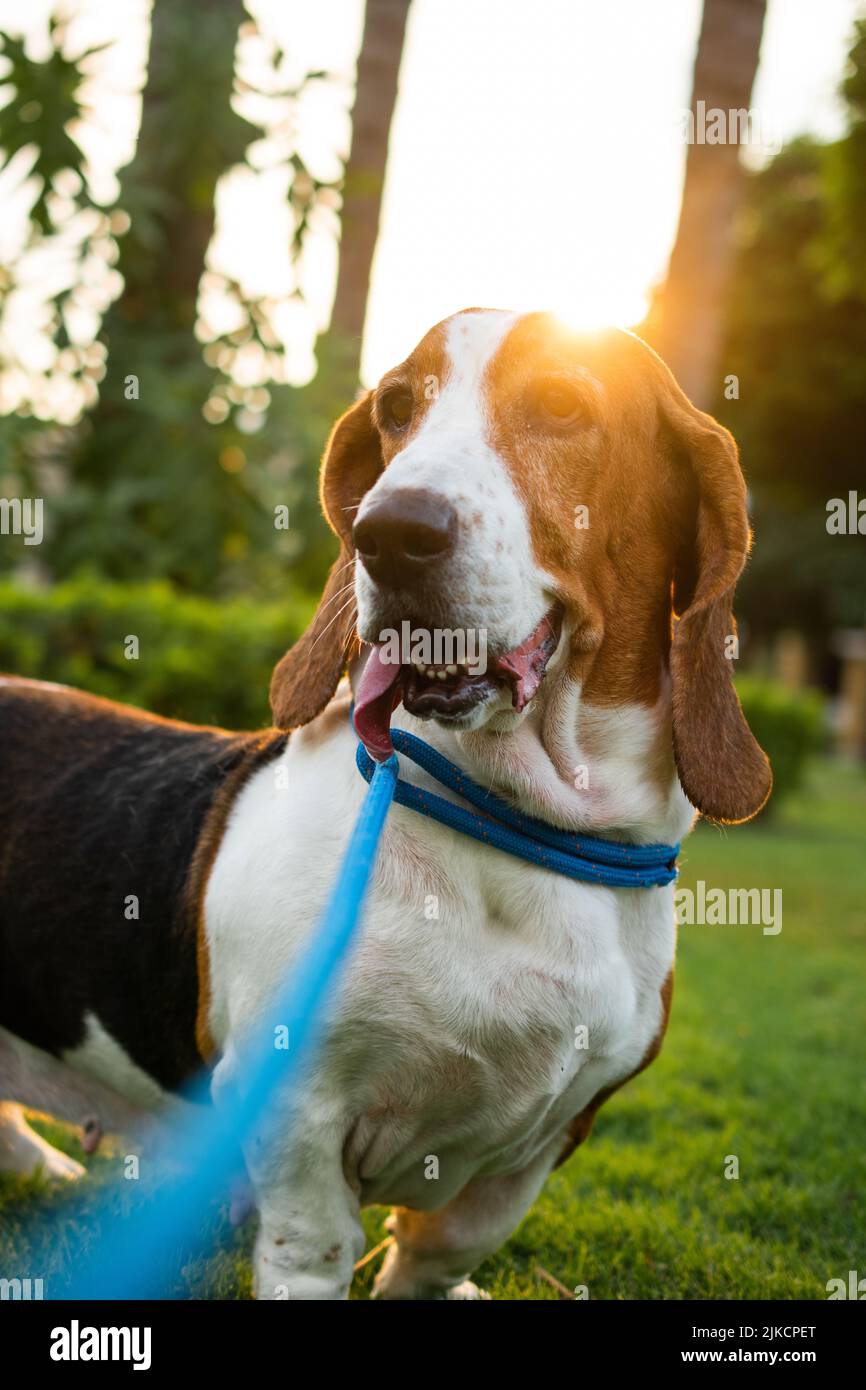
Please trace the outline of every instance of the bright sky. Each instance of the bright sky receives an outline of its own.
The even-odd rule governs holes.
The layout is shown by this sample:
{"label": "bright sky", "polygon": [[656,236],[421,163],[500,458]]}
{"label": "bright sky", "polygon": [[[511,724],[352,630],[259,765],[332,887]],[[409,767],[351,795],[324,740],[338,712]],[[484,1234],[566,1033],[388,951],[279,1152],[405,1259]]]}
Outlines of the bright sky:
{"label": "bright sky", "polygon": [[[382,230],[373,281],[364,355],[366,375],[374,379],[442,315],[469,304],[522,308],[548,307],[585,321],[635,322],[643,316],[650,286],[662,276],[676,227],[685,153],[675,116],[689,101],[700,1],[590,0],[471,0],[415,0],[392,141]],[[856,6],[848,0],[771,0],[754,105],[766,129],[784,138],[806,129],[835,134],[839,118],[835,95]]]}
{"label": "bright sky", "polygon": [[[688,103],[701,0],[606,0],[413,0],[390,153],[380,240],[373,275],[363,362],[367,381],[404,356],[432,323],[467,304],[554,309],[581,322],[631,323],[642,317],[651,285],[662,276],[676,225],[685,153],[676,117]],[[855,15],[863,12],[863,0],[770,0],[753,109],[772,144],[806,129],[831,138],[841,126],[836,92]],[[249,11],[284,45],[298,69],[321,68],[343,75],[344,83],[311,94],[303,109],[300,136],[305,154],[324,178],[336,174],[335,149],[346,149],[349,133],[348,107],[363,15],[363,0],[249,0]],[[226,177],[219,193],[219,231],[210,261],[250,289],[277,295],[291,286],[283,176],[265,141],[258,167]],[[277,321],[293,381],[311,375],[313,331],[327,321],[337,265],[333,240],[322,235],[306,257],[303,274],[310,310],[284,305]],[[146,0],[68,0],[80,34],[92,40],[123,36],[109,66],[113,84],[122,86],[144,57]],[[135,132],[135,102],[116,96],[106,119],[88,135],[88,152],[108,193],[115,182],[109,169],[129,156]],[[26,224],[0,173],[0,197],[8,214],[0,222],[0,257],[11,254]],[[37,46],[50,0],[28,0],[27,28]],[[0,0],[0,26],[21,32],[21,0]],[[25,297],[16,310],[22,322],[34,311]]]}

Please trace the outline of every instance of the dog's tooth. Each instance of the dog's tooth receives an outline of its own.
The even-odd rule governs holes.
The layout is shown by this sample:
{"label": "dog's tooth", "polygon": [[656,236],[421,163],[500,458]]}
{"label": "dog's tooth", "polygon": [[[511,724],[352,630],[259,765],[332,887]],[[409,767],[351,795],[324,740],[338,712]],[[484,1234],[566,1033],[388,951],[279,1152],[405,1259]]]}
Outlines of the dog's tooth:
{"label": "dog's tooth", "polygon": [[433,667],[426,668],[426,674],[427,678],[432,679],[435,677],[436,673]]}
{"label": "dog's tooth", "polygon": [[441,669],[436,672],[439,679],[443,680],[447,679],[447,672],[445,669]]}
{"label": "dog's tooth", "polygon": [[455,664],[448,664],[445,668],[447,675],[452,676],[456,675],[458,671],[458,666]]}
{"label": "dog's tooth", "polygon": [[426,669],[423,663],[419,661],[419,662],[414,663],[416,669],[420,674],[425,674]]}

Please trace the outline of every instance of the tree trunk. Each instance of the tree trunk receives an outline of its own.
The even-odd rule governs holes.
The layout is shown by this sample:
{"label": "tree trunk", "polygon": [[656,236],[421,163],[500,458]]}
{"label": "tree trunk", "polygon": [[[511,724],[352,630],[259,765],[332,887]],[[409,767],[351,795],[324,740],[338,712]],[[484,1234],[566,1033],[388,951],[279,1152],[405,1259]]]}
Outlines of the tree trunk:
{"label": "tree trunk", "polygon": [[398,78],[410,0],[367,0],[362,44],[357,65],[357,86],[352,118],[352,143],[345,174],[341,222],[342,226],[337,284],[328,337],[329,347],[339,348],[340,373],[357,384],[371,268],[377,240],[391,122],[397,94]]}
{"label": "tree trunk", "polygon": [[[688,395],[698,405],[707,409],[716,394],[726,295],[733,263],[735,222],[743,194],[744,175],[739,156],[739,146],[728,127],[728,142],[716,144],[694,142],[689,145],[678,229],[658,307],[651,317],[650,337]],[[766,0],[705,0],[695,63],[691,108],[696,134],[701,125],[696,106],[701,101],[707,114],[716,108],[726,113],[749,108],[762,37]]]}
{"label": "tree trunk", "polygon": [[131,215],[131,228],[122,240],[119,267],[125,282],[124,293],[108,314],[105,335],[110,337],[112,327],[173,329],[192,335],[199,282],[214,229],[216,184],[223,173],[244,158],[245,147],[257,132],[230,108],[234,81],[234,52],[244,12],[242,0],[155,0],[152,13],[148,74],[142,98],[142,116],[134,160],[123,177],[120,204]]}
{"label": "tree trunk", "polygon": [[[79,435],[72,469],[80,482],[101,486],[125,455],[129,437],[139,431],[143,406],[131,405],[125,394],[129,373],[138,376],[150,410],[156,409],[156,382],[186,373],[201,361],[201,347],[194,334],[198,289],[215,223],[215,192],[219,177],[242,157],[256,130],[231,109],[235,47],[244,12],[242,0],[154,0],[147,77],[142,96],[142,115],[134,158],[122,175],[119,205],[130,215],[130,228],[120,240],[118,267],[125,283],[121,294],[106,312],[101,335],[108,349],[107,368],[96,403]],[[190,79],[191,54],[194,59],[195,75]]]}

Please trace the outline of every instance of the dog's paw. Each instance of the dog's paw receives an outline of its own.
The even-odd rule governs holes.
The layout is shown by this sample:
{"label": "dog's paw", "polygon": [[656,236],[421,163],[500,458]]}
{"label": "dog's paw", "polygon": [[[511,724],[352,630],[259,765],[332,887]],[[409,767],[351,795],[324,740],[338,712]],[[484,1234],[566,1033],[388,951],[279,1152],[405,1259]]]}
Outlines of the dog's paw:
{"label": "dog's paw", "polygon": [[399,1300],[452,1301],[491,1301],[491,1295],[472,1282],[467,1280],[446,1290],[440,1288],[424,1287],[416,1285],[377,1282],[371,1296],[374,1300],[393,1301]]}
{"label": "dog's paw", "polygon": [[449,1301],[463,1301],[476,1300],[491,1301],[491,1295],[477,1286],[473,1281],[466,1280],[448,1290],[443,1297]]}
{"label": "dog's paw", "polygon": [[481,1300],[490,1301],[490,1296],[468,1279],[450,1287],[431,1279],[429,1269],[423,1272],[402,1257],[398,1247],[394,1246],[389,1250],[381,1270],[375,1282],[371,1297],[377,1300],[397,1301],[416,1300],[455,1301]]}
{"label": "dog's paw", "polygon": [[76,1160],[56,1149],[46,1144],[44,1153],[38,1158],[33,1171],[38,1173],[45,1181],[65,1181],[81,1179],[86,1173],[86,1168]]}
{"label": "dog's paw", "polygon": [[66,1181],[80,1179],[87,1172],[82,1164],[51,1145],[29,1127],[20,1107],[3,1107],[0,1128],[0,1171],[21,1176],[39,1176],[46,1181]]}

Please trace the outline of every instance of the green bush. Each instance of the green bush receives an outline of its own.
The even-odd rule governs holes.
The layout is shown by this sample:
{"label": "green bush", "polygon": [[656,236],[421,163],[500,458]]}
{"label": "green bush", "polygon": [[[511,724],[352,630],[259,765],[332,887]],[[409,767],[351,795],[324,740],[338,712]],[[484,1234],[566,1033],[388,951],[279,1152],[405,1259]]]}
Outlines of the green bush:
{"label": "green bush", "polygon": [[[285,602],[266,604],[242,597],[219,601],[180,594],[164,581],[134,585],[79,578],[44,591],[22,588],[10,581],[0,581],[0,667],[2,671],[70,685],[175,718],[232,728],[259,728],[269,723],[268,686],[274,664],[305,627],[315,604],[311,596],[291,589]],[[821,746],[823,726],[821,697],[814,692],[793,692],[775,682],[747,675],[736,683],[749,726],[770,758],[774,775],[773,807],[799,786],[807,759]],[[125,656],[125,642],[130,635],[138,638],[138,659]]]}
{"label": "green bush", "polygon": [[[143,707],[170,717],[231,728],[256,728],[268,724],[268,684],[274,663],[305,627],[315,601],[292,591],[283,604],[264,604],[241,598],[219,601],[178,594],[166,581],[135,585],[107,583],[84,577],[44,591],[25,589],[7,581],[0,583],[0,671],[72,685],[103,696]],[[125,654],[126,638],[138,638],[139,658],[130,660]]]}
{"label": "green bush", "polygon": [[770,759],[774,781],[768,811],[776,809],[787,796],[801,785],[807,762],[822,746],[824,731],[822,698],[816,691],[794,691],[776,682],[760,677],[746,676],[737,680],[737,689],[746,718],[755,737]]}

